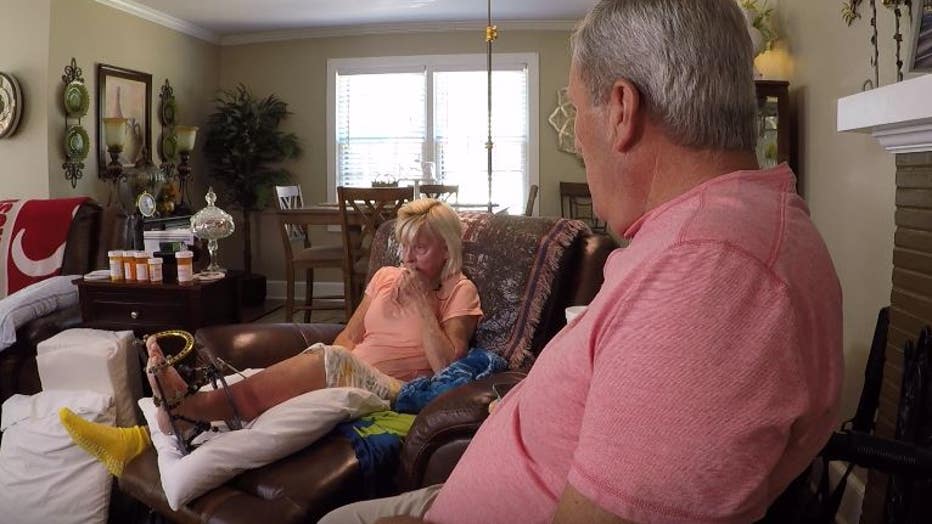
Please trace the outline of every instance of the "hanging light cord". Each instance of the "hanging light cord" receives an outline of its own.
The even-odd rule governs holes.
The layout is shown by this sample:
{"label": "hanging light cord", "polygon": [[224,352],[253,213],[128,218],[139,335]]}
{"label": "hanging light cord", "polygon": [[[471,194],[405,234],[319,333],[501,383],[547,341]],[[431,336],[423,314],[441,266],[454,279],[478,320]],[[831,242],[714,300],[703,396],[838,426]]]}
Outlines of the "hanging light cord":
{"label": "hanging light cord", "polygon": [[488,194],[488,212],[492,213],[493,209],[492,188],[493,183],[492,178],[493,173],[492,168],[493,145],[492,134],[492,48],[493,42],[498,36],[497,26],[492,25],[491,10],[491,0],[488,0],[488,18],[485,32],[487,45],[487,57],[488,91],[487,95],[488,107],[488,135],[486,144],[487,154],[487,172]]}

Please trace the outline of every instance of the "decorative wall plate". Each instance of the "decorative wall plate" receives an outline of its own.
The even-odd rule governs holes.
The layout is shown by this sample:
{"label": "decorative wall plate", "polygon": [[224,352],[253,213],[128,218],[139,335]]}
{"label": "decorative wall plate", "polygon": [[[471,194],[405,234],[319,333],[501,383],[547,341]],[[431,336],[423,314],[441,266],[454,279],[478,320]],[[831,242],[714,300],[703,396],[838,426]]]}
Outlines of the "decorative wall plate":
{"label": "decorative wall plate", "polygon": [[90,144],[89,137],[84,128],[79,125],[73,125],[66,130],[64,143],[66,155],[69,160],[84,160],[88,155]]}
{"label": "decorative wall plate", "polygon": [[167,161],[173,161],[177,155],[177,138],[175,134],[171,132],[162,136],[159,146],[160,148],[160,158]]}
{"label": "decorative wall plate", "polygon": [[89,92],[84,83],[80,81],[76,80],[66,85],[64,92],[64,105],[67,117],[76,118],[82,117],[88,112],[90,97]]}
{"label": "decorative wall plate", "polygon": [[22,110],[22,95],[19,84],[14,76],[0,72],[0,138],[3,138],[14,133],[20,121]]}
{"label": "decorative wall plate", "polygon": [[160,112],[160,121],[163,126],[170,127],[174,125],[177,111],[177,106],[174,98],[167,98],[162,101]]}

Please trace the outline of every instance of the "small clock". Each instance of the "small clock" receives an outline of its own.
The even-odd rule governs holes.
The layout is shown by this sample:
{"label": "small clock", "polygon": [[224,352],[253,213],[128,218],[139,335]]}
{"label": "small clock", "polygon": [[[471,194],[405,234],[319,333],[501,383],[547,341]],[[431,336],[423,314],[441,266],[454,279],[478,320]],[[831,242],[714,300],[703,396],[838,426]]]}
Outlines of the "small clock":
{"label": "small clock", "polygon": [[4,138],[13,134],[19,124],[22,111],[22,95],[19,84],[14,76],[0,72],[0,138]]}
{"label": "small clock", "polygon": [[143,191],[137,198],[136,205],[142,215],[147,218],[150,218],[156,214],[157,204],[155,197],[147,191]]}

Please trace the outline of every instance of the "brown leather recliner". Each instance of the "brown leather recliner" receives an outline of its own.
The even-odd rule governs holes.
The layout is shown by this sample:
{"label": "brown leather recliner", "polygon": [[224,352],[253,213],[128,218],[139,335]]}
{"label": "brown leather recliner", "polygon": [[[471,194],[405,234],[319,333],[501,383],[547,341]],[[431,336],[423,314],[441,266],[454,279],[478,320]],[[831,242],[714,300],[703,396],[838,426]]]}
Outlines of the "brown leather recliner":
{"label": "brown leather recliner", "polygon": [[[119,482],[121,490],[173,521],[189,523],[208,522],[314,522],[334,508],[365,497],[359,465],[349,440],[332,434],[297,453],[273,463],[244,473],[175,511],[170,510],[161,487],[156,454],[152,448],[128,464]],[[397,476],[384,479],[386,492],[396,492],[445,479],[487,413],[487,406],[493,397],[490,384],[517,381],[524,376],[520,369],[529,365],[531,361],[511,358],[514,370],[452,390],[435,399],[418,415],[402,449]],[[237,367],[264,367],[298,353],[314,342],[330,343],[344,326],[319,324],[257,324],[208,327],[197,331],[196,339],[210,355],[218,356]],[[553,269],[552,293],[542,306],[536,330],[530,334],[530,353],[535,355],[565,323],[564,310],[568,305],[588,304],[601,285],[604,260],[617,245],[609,236],[591,234],[587,229],[575,236]],[[466,271],[482,266],[483,246],[491,238],[500,238],[508,228],[569,222],[564,220],[523,217],[492,217],[490,229],[472,238],[476,225],[468,221],[464,238],[464,272],[477,283],[489,325],[501,320],[487,296],[508,285]],[[381,230],[374,244],[386,244],[381,251],[374,249],[369,271],[392,262],[393,240]],[[529,241],[544,246],[547,233],[542,229],[541,238]],[[476,333],[479,340],[494,338],[494,333]],[[541,267],[535,266],[523,270],[535,274]],[[381,228],[389,232],[390,224]],[[503,243],[515,242],[506,238]]]}
{"label": "brown leather recliner", "polygon": [[[117,207],[104,208],[92,201],[87,201],[79,207],[72,220],[65,245],[61,275],[82,275],[92,270],[108,267],[107,250],[123,248],[129,241],[125,228],[126,214]],[[37,394],[41,389],[36,363],[36,351],[38,343],[66,329],[78,326],[81,322],[80,305],[76,305],[58,310],[29,322],[17,329],[15,343],[0,353],[0,404],[14,394]]]}

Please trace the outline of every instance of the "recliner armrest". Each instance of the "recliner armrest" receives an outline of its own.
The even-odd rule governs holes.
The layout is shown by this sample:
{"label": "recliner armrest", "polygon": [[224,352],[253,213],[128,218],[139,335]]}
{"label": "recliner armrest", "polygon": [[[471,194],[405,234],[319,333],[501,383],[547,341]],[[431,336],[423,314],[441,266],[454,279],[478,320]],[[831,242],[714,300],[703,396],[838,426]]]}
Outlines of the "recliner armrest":
{"label": "recliner armrest", "polygon": [[[488,416],[488,406],[497,397],[493,389],[493,384],[515,384],[527,376],[522,372],[509,371],[458,387],[439,396],[427,405],[417,416],[405,440],[401,453],[398,483],[404,489],[416,489],[426,485],[424,479],[430,479],[432,483],[444,480],[459,459],[465,447],[458,443],[471,438]],[[453,447],[444,449],[448,444]]]}
{"label": "recliner armrest", "polygon": [[329,345],[345,326],[338,324],[303,324],[279,323],[277,324],[236,324],[206,327],[198,330],[195,336],[196,340],[208,354],[221,358],[239,369],[250,368],[263,368],[297,354],[318,341]]}

